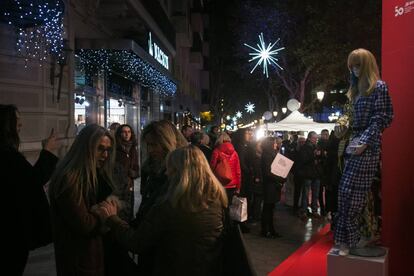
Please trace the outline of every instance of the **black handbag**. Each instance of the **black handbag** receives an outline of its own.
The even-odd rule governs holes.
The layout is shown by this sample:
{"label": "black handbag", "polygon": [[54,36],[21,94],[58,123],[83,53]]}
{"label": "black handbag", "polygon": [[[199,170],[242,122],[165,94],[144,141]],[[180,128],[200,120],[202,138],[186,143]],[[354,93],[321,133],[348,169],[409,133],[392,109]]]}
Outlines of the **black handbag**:
{"label": "black handbag", "polygon": [[223,233],[222,266],[222,275],[231,276],[231,275],[244,276],[252,276],[256,275],[247,252],[239,224],[234,223],[230,220],[228,208],[224,212],[224,229]]}

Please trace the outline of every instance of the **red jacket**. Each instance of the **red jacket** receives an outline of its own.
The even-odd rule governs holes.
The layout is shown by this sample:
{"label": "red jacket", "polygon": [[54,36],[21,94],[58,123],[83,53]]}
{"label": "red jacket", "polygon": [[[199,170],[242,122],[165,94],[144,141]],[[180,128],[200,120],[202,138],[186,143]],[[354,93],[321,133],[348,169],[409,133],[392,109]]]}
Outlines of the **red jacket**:
{"label": "red jacket", "polygon": [[237,190],[240,190],[241,182],[241,172],[239,158],[237,153],[234,148],[232,144],[228,142],[226,142],[214,148],[212,155],[210,163],[211,167],[215,169],[219,156],[227,159],[231,169],[233,177],[232,181],[228,184],[224,186],[226,189],[233,188],[237,188]]}

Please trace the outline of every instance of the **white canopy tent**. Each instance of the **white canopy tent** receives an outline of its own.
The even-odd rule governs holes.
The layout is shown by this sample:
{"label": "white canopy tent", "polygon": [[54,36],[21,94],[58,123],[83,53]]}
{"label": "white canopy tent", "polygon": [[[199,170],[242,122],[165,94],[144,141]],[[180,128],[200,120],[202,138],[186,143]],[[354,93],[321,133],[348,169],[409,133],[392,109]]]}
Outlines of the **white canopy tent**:
{"label": "white canopy tent", "polygon": [[294,111],[284,119],[278,122],[272,123],[267,123],[267,131],[304,131],[308,132],[313,131],[320,133],[323,129],[327,129],[330,131],[334,129],[335,125],[334,123],[318,123],[313,121],[313,119],[306,118],[303,114],[296,110]]}

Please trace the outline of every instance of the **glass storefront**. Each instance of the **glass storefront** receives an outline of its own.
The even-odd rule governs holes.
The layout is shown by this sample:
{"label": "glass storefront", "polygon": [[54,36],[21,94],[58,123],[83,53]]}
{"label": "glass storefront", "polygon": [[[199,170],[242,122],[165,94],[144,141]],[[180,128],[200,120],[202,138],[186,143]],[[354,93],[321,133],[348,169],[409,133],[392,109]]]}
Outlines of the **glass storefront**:
{"label": "glass storefront", "polygon": [[133,129],[136,134],[139,127],[138,125],[139,121],[138,122],[139,111],[136,104],[132,102],[127,102],[121,99],[111,98],[109,100],[107,111],[107,128],[113,123],[125,124],[129,124]]}
{"label": "glass storefront", "polygon": [[99,123],[98,114],[98,103],[95,96],[91,95],[82,95],[74,94],[74,104],[75,102],[74,111],[74,121],[77,132],[78,133],[85,125],[95,123]]}

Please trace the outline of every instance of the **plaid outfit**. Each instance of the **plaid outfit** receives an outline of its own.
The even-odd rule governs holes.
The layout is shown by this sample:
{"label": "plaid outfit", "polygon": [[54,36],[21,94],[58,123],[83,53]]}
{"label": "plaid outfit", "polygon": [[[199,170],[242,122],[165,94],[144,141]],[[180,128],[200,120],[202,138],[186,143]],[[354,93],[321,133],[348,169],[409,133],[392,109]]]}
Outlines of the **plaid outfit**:
{"label": "plaid outfit", "polygon": [[359,138],[359,144],[367,144],[368,146],[364,152],[360,155],[350,155],[346,161],[344,171],[340,182],[338,199],[339,201],[337,223],[335,230],[334,237],[336,243],[342,243],[352,247],[356,245],[360,238],[358,218],[366,203],[367,196],[376,173],[380,159],[380,151],[382,131],[391,124],[393,116],[393,109],[387,86],[384,81],[378,81],[374,90],[369,96],[360,96],[353,104],[354,109],[353,118],[353,123],[351,127],[353,131],[351,139]]}

